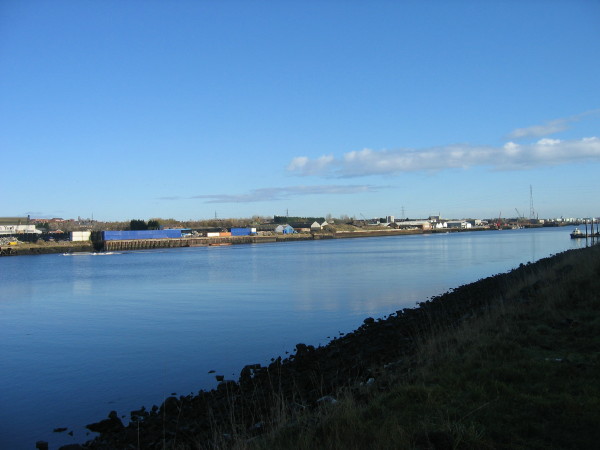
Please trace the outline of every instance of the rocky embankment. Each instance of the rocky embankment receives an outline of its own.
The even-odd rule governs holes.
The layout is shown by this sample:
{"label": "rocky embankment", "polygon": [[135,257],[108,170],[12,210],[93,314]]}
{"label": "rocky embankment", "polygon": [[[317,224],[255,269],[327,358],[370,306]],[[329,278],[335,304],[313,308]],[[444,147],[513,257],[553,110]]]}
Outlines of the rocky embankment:
{"label": "rocky embankment", "polygon": [[243,435],[247,440],[267,431],[275,416],[291,418],[300,411],[307,411],[323,403],[334,402],[340,388],[349,389],[378,380],[386,371],[409,370],[421,339],[435,330],[454,326],[468,320],[473,320],[479,313],[502,306],[509,302],[528,302],[542,286],[563,282],[576,267],[575,252],[594,252],[597,260],[600,247],[570,251],[521,266],[505,274],[496,275],[458,288],[422,303],[417,308],[399,310],[382,319],[367,318],[359,329],[339,338],[322,347],[298,344],[294,354],[285,359],[276,358],[267,368],[257,364],[244,367],[238,381],[226,380],[219,376],[220,383],[217,389],[195,395],[167,398],[162,405],[131,412],[129,424],[125,426],[114,411],[106,419],[88,426],[90,430],[100,433],[98,437],[80,446],[68,446],[70,448],[109,449],[134,448],[214,448],[232,435]]}

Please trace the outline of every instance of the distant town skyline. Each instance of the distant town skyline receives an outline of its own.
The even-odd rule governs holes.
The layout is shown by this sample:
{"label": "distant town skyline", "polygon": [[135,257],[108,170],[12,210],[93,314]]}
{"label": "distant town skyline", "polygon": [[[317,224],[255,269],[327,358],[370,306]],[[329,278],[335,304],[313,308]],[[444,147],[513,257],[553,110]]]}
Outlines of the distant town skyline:
{"label": "distant town skyline", "polygon": [[[316,220],[314,218],[322,218],[329,221],[383,221],[387,220],[394,221],[419,221],[428,220],[432,221],[473,220],[516,220],[535,223],[542,221],[549,221],[568,222],[588,220],[598,220],[599,216],[571,217],[561,215],[554,217],[526,216],[515,209],[518,214],[500,214],[496,216],[466,216],[462,215],[452,216],[446,216],[442,214],[432,214],[421,217],[414,217],[387,215],[383,214],[367,217],[361,214],[360,217],[348,215],[333,216],[329,214],[320,216],[315,215],[297,216],[290,216],[290,222],[306,222],[302,219]],[[155,221],[166,223],[177,222],[181,223],[188,222],[242,221],[267,222],[286,216],[270,215],[259,216],[255,215],[245,217],[241,216],[200,218],[189,220],[181,220],[164,217],[156,217],[107,221],[96,220],[92,218],[80,217],[75,218],[69,217],[34,217],[28,216],[21,220],[10,222],[21,223],[29,222],[38,224],[49,223],[71,222],[85,224],[109,222],[122,223],[141,220]],[[10,218],[0,218],[0,222],[8,223]],[[22,219],[16,217],[12,219]]]}
{"label": "distant town skyline", "polygon": [[600,91],[597,87],[600,76],[600,3],[590,0],[457,2],[259,1],[197,2],[33,1],[0,3],[0,148],[4,163],[0,186],[0,216],[87,217],[102,221],[159,218],[194,220],[278,215],[376,217],[383,213],[397,217],[425,218],[439,213],[448,218],[479,218],[529,216],[531,199],[540,218],[600,216]]}

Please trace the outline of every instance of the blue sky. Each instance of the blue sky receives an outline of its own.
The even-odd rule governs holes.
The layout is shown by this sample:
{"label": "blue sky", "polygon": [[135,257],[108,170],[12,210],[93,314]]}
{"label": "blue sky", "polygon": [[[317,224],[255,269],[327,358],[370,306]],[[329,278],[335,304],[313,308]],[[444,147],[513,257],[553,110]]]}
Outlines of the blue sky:
{"label": "blue sky", "polygon": [[600,2],[594,0],[504,1],[165,1],[26,1],[0,1],[0,150],[3,166],[0,182],[0,216],[87,217],[104,220],[162,217],[182,220],[269,215],[397,216],[422,217],[440,213],[448,218],[516,216],[515,208],[529,217],[531,185],[535,210],[540,217],[576,217],[599,215],[600,159]]}

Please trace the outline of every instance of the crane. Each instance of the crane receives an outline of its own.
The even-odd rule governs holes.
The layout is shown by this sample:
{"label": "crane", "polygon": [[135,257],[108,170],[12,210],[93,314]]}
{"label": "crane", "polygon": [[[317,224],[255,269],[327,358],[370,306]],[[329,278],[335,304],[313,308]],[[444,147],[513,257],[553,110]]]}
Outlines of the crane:
{"label": "crane", "polygon": [[517,214],[517,219],[522,219],[523,217],[520,212],[519,212],[517,208],[515,208],[515,210]]}

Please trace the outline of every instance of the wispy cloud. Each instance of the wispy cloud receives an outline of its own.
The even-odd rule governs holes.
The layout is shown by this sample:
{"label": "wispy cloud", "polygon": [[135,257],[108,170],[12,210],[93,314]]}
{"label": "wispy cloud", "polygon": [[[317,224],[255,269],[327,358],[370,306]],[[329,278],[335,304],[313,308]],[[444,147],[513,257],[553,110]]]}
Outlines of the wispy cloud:
{"label": "wispy cloud", "polygon": [[584,117],[600,113],[600,110],[591,110],[570,117],[555,119],[540,125],[533,125],[528,127],[515,129],[507,137],[514,140],[528,138],[536,138],[544,136],[548,136],[568,129],[570,123],[577,122],[583,119]]}
{"label": "wispy cloud", "polygon": [[172,196],[159,198],[162,200],[171,200],[196,199],[205,200],[205,203],[245,203],[267,201],[275,201],[297,196],[320,195],[338,195],[353,194],[365,192],[375,192],[386,187],[367,185],[320,185],[318,186],[298,186],[278,187],[264,188],[251,190],[247,193],[237,194],[208,194],[196,195],[189,197],[182,197]]}
{"label": "wispy cloud", "polygon": [[379,150],[366,149],[349,152],[337,159],[332,156],[322,157],[314,160],[304,157],[294,158],[288,166],[287,170],[301,176],[317,175],[342,178],[375,175],[391,175],[410,172],[437,171],[446,169],[485,166],[499,170],[512,170],[588,161],[600,161],[600,140],[597,136],[578,140],[542,139],[535,143],[526,145],[509,142],[502,147],[463,145],[457,145],[419,149]]}
{"label": "wispy cloud", "polygon": [[568,129],[568,124],[574,120],[566,119],[556,119],[541,125],[535,125],[524,128],[518,128],[511,132],[508,136],[509,139],[519,139],[531,137],[538,137],[551,135]]}

